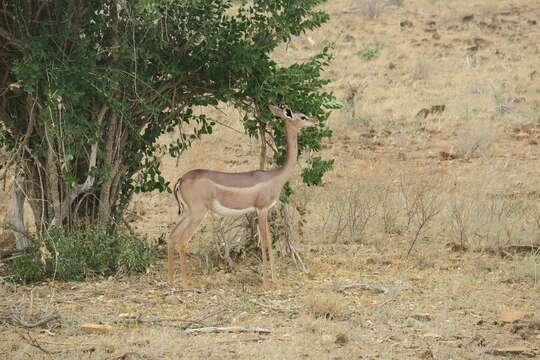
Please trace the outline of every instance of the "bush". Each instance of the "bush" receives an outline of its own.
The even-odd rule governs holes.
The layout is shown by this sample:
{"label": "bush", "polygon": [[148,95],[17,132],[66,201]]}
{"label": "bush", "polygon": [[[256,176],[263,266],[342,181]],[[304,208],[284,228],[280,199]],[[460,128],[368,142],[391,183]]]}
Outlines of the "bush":
{"label": "bush", "polygon": [[[124,273],[134,273],[144,271],[153,260],[153,253],[143,240],[135,236],[100,227],[88,228],[77,231],[66,229],[53,229],[47,235],[44,242],[47,251],[41,251],[38,242],[34,240],[26,255],[15,259],[8,267],[9,274],[15,282],[26,283],[37,281],[48,277],[66,281],[81,281],[90,275],[107,276],[120,271]],[[48,252],[52,254],[41,261],[43,252]]]}
{"label": "bush", "polygon": [[37,247],[31,249],[32,253],[15,259],[8,269],[9,274],[15,282],[24,283],[28,283],[32,282],[37,281],[44,277],[44,270],[43,265],[39,257],[39,250],[35,251]]}
{"label": "bush", "polygon": [[139,240],[128,234],[122,234],[119,236],[118,249],[118,256],[116,264],[119,270],[121,270],[127,273],[133,273],[144,272],[153,259],[153,253],[150,251],[145,242]]}

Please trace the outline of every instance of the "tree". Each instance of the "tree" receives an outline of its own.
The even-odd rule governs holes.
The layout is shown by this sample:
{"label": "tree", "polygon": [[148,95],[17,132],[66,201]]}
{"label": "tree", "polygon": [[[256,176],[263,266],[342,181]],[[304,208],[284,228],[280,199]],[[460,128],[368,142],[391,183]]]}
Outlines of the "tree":
{"label": "tree", "polygon": [[[113,224],[119,220],[133,192],[170,191],[169,184],[161,175],[158,158],[163,150],[177,157],[197,138],[211,133],[215,123],[205,115],[195,115],[194,107],[217,106],[221,102],[231,103],[245,112],[244,125],[249,136],[274,137],[278,148],[273,161],[281,162],[283,158],[282,127],[267,112],[268,104],[286,102],[295,109],[318,117],[321,125],[301,135],[300,151],[319,151],[323,138],[331,136],[331,131],[324,125],[330,110],[339,105],[333,96],[321,90],[325,82],[319,75],[331,58],[330,49],[326,48],[305,63],[283,67],[271,58],[272,51],[280,44],[303,32],[317,28],[328,19],[328,14],[315,8],[325,0],[264,0],[238,5],[226,0],[28,0],[1,0],[0,5],[0,145],[11,155],[4,168],[14,165],[24,176],[24,189],[36,222],[36,228],[42,231],[52,226],[78,225],[82,219]],[[316,185],[331,162],[314,156],[303,176],[307,183]],[[187,129],[175,142],[162,149],[156,143],[160,135],[173,130],[178,126]]]}

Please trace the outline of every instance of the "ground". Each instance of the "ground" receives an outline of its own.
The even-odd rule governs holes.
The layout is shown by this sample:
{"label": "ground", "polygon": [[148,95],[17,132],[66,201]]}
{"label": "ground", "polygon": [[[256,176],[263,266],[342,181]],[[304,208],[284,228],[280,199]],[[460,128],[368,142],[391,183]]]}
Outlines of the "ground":
{"label": "ground", "polygon": [[[332,18],[321,30],[301,36],[274,54],[283,64],[303,60],[330,42],[335,42],[335,59],[324,75],[332,81],[328,86],[346,106],[329,119],[335,137],[324,145],[323,156],[337,161],[321,187],[307,188],[295,180],[295,193],[288,208],[294,243],[301,249],[307,269],[306,273],[275,243],[281,287],[267,291],[260,287],[258,259],[251,257],[237,263],[232,271],[205,255],[216,238],[216,219],[209,216],[190,246],[193,289],[181,291],[166,285],[164,252],[145,275],[91,280],[80,283],[49,282],[30,286],[0,285],[0,358],[126,359],[229,358],[251,359],[296,358],[466,359],[540,356],[539,234],[540,230],[540,167],[538,155],[540,136],[540,3],[522,0],[506,1],[477,0],[333,1],[323,5]],[[180,160],[162,157],[165,177],[172,182],[185,171],[199,166],[238,171],[257,167],[258,144],[234,129],[241,129],[239,115],[224,106],[216,115],[229,127],[219,127],[215,135],[196,143]],[[177,219],[176,201],[170,194],[144,194],[135,199],[130,209],[131,227],[154,242],[165,236]],[[189,334],[184,330],[200,326],[254,326],[268,329],[270,334]],[[14,315],[31,322],[55,311],[61,317],[29,330],[5,318]],[[343,287],[354,284],[366,284],[368,289]]]}

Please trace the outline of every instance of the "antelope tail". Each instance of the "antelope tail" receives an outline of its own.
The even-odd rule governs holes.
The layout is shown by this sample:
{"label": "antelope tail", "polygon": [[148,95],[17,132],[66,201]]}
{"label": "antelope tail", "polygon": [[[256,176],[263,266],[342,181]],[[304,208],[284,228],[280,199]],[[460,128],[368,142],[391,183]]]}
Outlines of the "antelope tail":
{"label": "antelope tail", "polygon": [[174,189],[174,194],[176,201],[177,201],[179,210],[178,209],[178,214],[181,214],[183,209],[183,205],[178,196],[179,190],[180,192],[180,187],[182,182],[182,178],[180,178],[176,183]]}

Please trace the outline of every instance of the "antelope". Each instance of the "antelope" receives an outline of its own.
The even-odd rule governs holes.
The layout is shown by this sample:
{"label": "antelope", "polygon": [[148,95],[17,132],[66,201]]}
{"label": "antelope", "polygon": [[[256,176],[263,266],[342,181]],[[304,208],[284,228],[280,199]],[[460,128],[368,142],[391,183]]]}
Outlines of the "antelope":
{"label": "antelope", "polygon": [[285,132],[287,148],[287,155],[283,166],[268,170],[257,170],[233,173],[202,169],[191,170],[179,178],[174,187],[174,194],[179,207],[180,220],[175,226],[168,239],[168,280],[172,286],[174,279],[174,248],[177,247],[180,259],[181,281],[182,287],[188,287],[187,255],[186,250],[187,244],[208,211],[212,211],[223,216],[237,216],[251,212],[257,212],[258,220],[258,230],[262,255],[262,281],[264,289],[269,287],[267,275],[269,262],[272,282],[276,286],[277,280],[272,249],[272,240],[268,222],[268,215],[270,210],[278,201],[283,187],[293,174],[297,163],[298,152],[297,137],[302,128],[315,125],[316,119],[301,113],[296,113],[285,107],[272,106],[268,107],[273,115],[283,120],[285,127]]}

